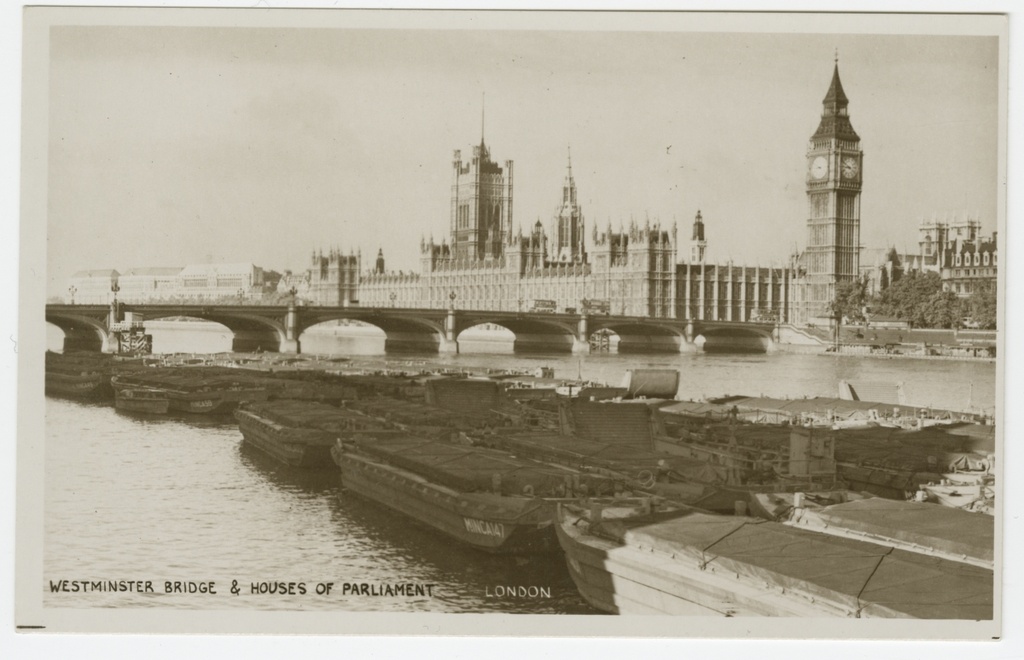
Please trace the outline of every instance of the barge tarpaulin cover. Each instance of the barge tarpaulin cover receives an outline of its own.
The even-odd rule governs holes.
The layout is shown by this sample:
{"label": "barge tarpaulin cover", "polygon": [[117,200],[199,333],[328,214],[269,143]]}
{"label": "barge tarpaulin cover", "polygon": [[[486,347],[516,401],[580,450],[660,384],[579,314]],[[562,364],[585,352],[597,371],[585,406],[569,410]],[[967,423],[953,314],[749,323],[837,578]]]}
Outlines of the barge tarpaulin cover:
{"label": "barge tarpaulin cover", "polygon": [[868,616],[982,620],[993,618],[993,570],[896,549],[889,546],[802,530],[777,523],[693,512],[688,512],[667,521],[653,522],[641,518],[603,521],[591,529],[600,536],[632,546],[643,546],[679,562],[700,562],[706,569],[724,571],[744,580],[800,592],[833,604],[841,610]]}
{"label": "barge tarpaulin cover", "polygon": [[991,564],[994,556],[994,517],[933,504],[891,500],[883,498],[868,498],[828,506],[815,513],[825,525],[900,541],[958,556],[974,558]]}
{"label": "barge tarpaulin cover", "polygon": [[390,437],[379,434],[363,439],[359,436],[355,438],[360,450],[395,466],[417,474],[435,483],[463,492],[499,492],[505,495],[522,495],[531,492],[538,497],[567,495],[566,482],[567,477],[574,489],[584,484],[588,495],[614,495],[614,480],[595,474],[583,474],[514,455],[504,451],[482,447],[431,441],[427,439],[409,437],[408,433],[397,433]]}

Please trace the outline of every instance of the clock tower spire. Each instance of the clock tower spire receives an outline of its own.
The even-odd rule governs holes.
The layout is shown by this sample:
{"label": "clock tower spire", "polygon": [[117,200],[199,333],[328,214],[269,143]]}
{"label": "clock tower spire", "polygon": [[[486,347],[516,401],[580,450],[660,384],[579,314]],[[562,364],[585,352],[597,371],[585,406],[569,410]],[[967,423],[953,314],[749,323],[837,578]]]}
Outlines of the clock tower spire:
{"label": "clock tower spire", "polygon": [[806,286],[803,299],[805,320],[831,317],[830,306],[835,296],[836,284],[859,278],[860,224],[860,198],[862,183],[863,152],[860,148],[860,139],[853,127],[848,114],[848,101],[839,74],[837,53],[831,83],[823,101],[822,115],[817,129],[811,137],[807,153],[808,171],[806,181],[806,191],[808,202],[808,239],[804,262],[806,269]]}

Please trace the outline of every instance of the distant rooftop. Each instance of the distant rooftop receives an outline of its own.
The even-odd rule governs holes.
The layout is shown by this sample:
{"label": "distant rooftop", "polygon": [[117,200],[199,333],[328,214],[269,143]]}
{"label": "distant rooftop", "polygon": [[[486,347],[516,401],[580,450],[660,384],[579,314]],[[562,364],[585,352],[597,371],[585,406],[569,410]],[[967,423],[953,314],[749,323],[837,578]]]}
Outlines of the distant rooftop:
{"label": "distant rooftop", "polygon": [[90,270],[83,270],[75,272],[71,277],[78,278],[99,278],[103,277],[110,278],[116,278],[121,275],[115,269],[92,269]]}
{"label": "distant rooftop", "polygon": [[177,275],[182,271],[182,267],[136,267],[129,269],[125,272],[121,274],[122,277],[131,276],[162,275]]}
{"label": "distant rooftop", "polygon": [[223,274],[239,274],[250,273],[256,267],[251,263],[233,263],[231,264],[190,264],[184,267],[180,272],[182,276],[192,275]]}

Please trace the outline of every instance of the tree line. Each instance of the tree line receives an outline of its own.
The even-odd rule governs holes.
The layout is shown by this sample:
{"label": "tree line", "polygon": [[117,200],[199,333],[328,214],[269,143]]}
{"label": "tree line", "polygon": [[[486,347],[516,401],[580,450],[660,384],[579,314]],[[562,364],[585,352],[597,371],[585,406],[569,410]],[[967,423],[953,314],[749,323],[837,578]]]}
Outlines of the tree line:
{"label": "tree line", "polygon": [[883,270],[878,294],[868,295],[868,283],[866,279],[843,282],[837,285],[832,311],[850,323],[864,323],[877,314],[906,322],[913,328],[933,328],[950,329],[968,326],[984,329],[996,329],[997,309],[996,287],[992,281],[978,282],[973,293],[968,298],[961,298],[951,291],[944,291],[939,273],[914,271],[903,273],[893,251],[889,258],[894,263],[891,280],[887,271]]}

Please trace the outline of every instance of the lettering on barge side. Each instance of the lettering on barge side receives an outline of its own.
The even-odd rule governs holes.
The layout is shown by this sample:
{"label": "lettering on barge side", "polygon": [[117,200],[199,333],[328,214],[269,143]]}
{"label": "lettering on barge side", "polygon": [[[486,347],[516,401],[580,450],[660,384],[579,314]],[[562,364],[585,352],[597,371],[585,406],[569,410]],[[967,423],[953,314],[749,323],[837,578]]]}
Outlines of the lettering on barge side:
{"label": "lettering on barge side", "polygon": [[473,533],[500,538],[505,538],[505,529],[503,524],[499,523],[469,518],[464,518],[464,522],[466,530]]}

